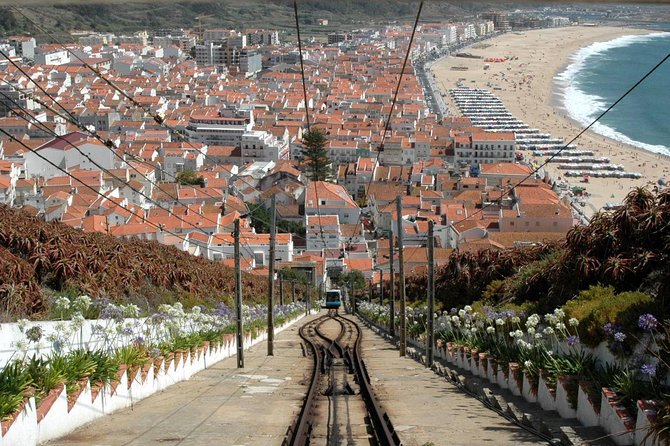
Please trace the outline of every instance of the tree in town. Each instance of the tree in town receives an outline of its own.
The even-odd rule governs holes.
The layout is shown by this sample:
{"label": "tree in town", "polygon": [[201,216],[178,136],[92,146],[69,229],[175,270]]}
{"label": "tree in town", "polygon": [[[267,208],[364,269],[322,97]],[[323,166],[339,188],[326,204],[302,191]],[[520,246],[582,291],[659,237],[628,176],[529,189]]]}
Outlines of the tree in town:
{"label": "tree in town", "polygon": [[177,181],[180,185],[189,185],[196,186],[205,187],[205,180],[203,176],[200,176],[195,172],[191,170],[184,170],[186,171],[179,172],[176,177]]}
{"label": "tree in town", "polygon": [[319,129],[313,129],[304,133],[302,138],[304,147],[303,155],[309,178],[313,181],[323,181],[327,179],[331,176],[331,164],[326,147],[327,139],[325,133]]}

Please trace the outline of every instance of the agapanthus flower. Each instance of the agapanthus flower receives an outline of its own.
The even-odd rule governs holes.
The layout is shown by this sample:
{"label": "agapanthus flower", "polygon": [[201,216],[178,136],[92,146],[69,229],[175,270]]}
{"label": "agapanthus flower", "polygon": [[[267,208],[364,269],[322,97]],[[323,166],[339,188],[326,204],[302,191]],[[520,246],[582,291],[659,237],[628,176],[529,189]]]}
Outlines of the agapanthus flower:
{"label": "agapanthus flower", "polygon": [[568,337],[567,337],[566,341],[568,346],[574,346],[579,340],[577,336],[576,335],[572,335]]}
{"label": "agapanthus flower", "polygon": [[26,338],[30,341],[35,343],[40,341],[42,337],[43,333],[42,329],[39,325],[35,325],[26,331]]}
{"label": "agapanthus flower", "polygon": [[658,320],[651,314],[647,313],[640,316],[638,320],[638,326],[643,330],[647,332],[651,332],[652,330],[656,329],[658,325]]}
{"label": "agapanthus flower", "polygon": [[626,338],[627,337],[624,333],[620,332],[616,332],[614,335],[614,340],[617,342],[623,342]]}
{"label": "agapanthus flower", "polygon": [[607,322],[603,327],[603,329],[606,335],[610,336],[610,335],[614,334],[614,328],[612,324],[613,323]]}
{"label": "agapanthus flower", "polygon": [[568,322],[570,326],[578,326],[579,324],[579,320],[575,318],[570,318]]}
{"label": "agapanthus flower", "polygon": [[488,334],[492,334],[495,333],[495,328],[491,326],[488,326],[486,330]]}
{"label": "agapanthus flower", "polygon": [[649,378],[653,378],[656,374],[656,366],[653,364],[643,364],[640,369],[640,372],[644,375],[648,376]]}

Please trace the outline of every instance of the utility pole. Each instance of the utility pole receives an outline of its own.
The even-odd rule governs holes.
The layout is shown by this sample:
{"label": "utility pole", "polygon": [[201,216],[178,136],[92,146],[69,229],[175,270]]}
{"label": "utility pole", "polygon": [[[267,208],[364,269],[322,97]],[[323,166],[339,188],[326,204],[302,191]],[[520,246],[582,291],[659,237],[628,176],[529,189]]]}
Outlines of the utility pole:
{"label": "utility pole", "polygon": [[404,270],[403,236],[402,211],[402,199],[400,195],[397,195],[396,202],[398,235],[399,263],[399,288],[400,310],[400,338],[399,353],[401,357],[406,356],[406,312]]}
{"label": "utility pole", "polygon": [[293,280],[291,281],[292,295],[292,301],[294,304],[296,300],[295,289],[295,280]]}
{"label": "utility pole", "polygon": [[353,277],[350,277],[350,283],[351,297],[352,309],[352,313],[355,314],[356,312],[356,300],[355,296],[354,279]]}
{"label": "utility pole", "polygon": [[383,304],[383,280],[383,271],[380,267],[379,271],[380,273],[380,288],[379,305],[382,306]]}
{"label": "utility pole", "polygon": [[428,294],[428,321],[427,328],[428,332],[427,341],[426,367],[432,367],[434,360],[435,335],[434,330],[434,301],[435,297],[434,274],[434,222],[429,219],[428,226],[428,237],[427,241],[428,247],[428,284],[427,288]]}
{"label": "utility pole", "polygon": [[242,283],[240,257],[240,223],[239,219],[234,219],[234,253],[235,275],[235,291],[236,313],[237,363],[237,368],[244,368],[243,324],[242,309]]}
{"label": "utility pole", "polygon": [[394,262],[394,238],[392,230],[389,237],[389,248],[390,270],[390,291],[390,325],[389,330],[391,336],[395,336],[395,285]]}
{"label": "utility pole", "polygon": [[284,302],[283,283],[283,275],[281,269],[278,274],[279,276],[279,289],[280,305],[284,306]]}
{"label": "utility pole", "polygon": [[372,303],[373,295],[373,279],[370,279],[369,282],[369,299],[368,299],[370,303]]}
{"label": "utility pole", "polygon": [[267,324],[268,333],[267,342],[267,356],[273,356],[274,330],[273,304],[274,296],[274,264],[275,254],[276,232],[276,220],[275,195],[273,194],[271,198],[271,219],[270,234],[269,263],[268,301]]}

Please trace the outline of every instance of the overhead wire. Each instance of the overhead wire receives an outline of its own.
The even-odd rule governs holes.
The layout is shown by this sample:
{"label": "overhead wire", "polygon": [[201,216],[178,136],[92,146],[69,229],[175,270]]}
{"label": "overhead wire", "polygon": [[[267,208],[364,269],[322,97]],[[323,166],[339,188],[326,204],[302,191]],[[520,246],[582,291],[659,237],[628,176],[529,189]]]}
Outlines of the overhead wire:
{"label": "overhead wire", "polygon": [[[307,95],[306,83],[303,59],[302,47],[300,35],[300,29],[298,12],[297,1],[294,0],[294,11],[298,43],[303,93],[304,97],[306,121],[306,128],[308,135],[310,132],[309,105]],[[319,228],[319,232],[324,249],[323,254],[325,259],[326,252],[329,248],[325,238],[320,210],[320,201],[316,181],[314,181],[314,190],[316,202],[317,220]],[[305,220],[306,232],[307,230],[307,223],[309,220],[309,215],[307,215],[307,203],[305,203]],[[305,201],[307,201],[307,194],[305,197]],[[304,143],[304,134],[303,136],[303,145]]]}
{"label": "overhead wire", "polygon": [[[500,199],[511,194],[519,186],[536,175],[539,171],[573,143],[608,113],[667,61],[670,57],[669,53],[664,57],[650,69],[637,81],[630,87],[616,100],[603,111],[575,136],[541,164],[534,169],[517,183],[507,190],[501,192]],[[452,226],[459,224],[465,221],[470,220],[474,217],[482,213],[486,209],[495,204],[491,202],[478,209],[470,215],[450,224]],[[415,250],[422,246],[417,246],[412,249]]]}
{"label": "overhead wire", "polygon": [[[37,156],[41,159],[49,164],[53,167],[62,172],[71,179],[80,183],[100,197],[110,201],[117,206],[127,211],[131,214],[142,220],[146,220],[144,216],[124,206],[119,202],[101,192],[90,185],[83,182],[70,173],[65,169],[56,164],[41,154],[35,149],[32,148],[16,137],[1,127],[0,128],[0,132],[23,147]],[[161,226],[149,221],[143,221],[147,224],[162,232],[165,232],[183,241],[188,242],[188,239],[181,235],[161,227]]]}
{"label": "overhead wire", "polygon": [[[64,111],[70,118],[67,117],[42,101],[37,100],[38,103],[62,118],[72,123],[82,130],[99,140],[106,148],[113,151],[117,155],[111,147],[118,148],[111,140],[105,140],[96,132],[91,131],[88,127],[82,124],[73,116],[71,112],[61,105],[57,99],[52,96],[32,78],[26,71],[13,61],[11,61],[14,66],[18,70],[34,84],[50,99]],[[198,149],[189,141],[188,144],[202,155],[206,157],[206,153]],[[214,199],[219,199],[222,197],[216,197],[203,190],[202,194]],[[179,199],[168,194],[154,183],[158,189],[175,200],[180,203]],[[250,215],[263,205],[260,203],[254,208],[248,210]],[[269,223],[255,216],[254,218],[268,225]],[[7,57],[4,52],[0,49],[0,55]],[[129,164],[130,167],[141,174],[135,167]],[[154,202],[150,197],[147,197],[143,194],[149,201]],[[150,180],[146,176],[142,174],[149,182]],[[205,218],[211,222],[213,222],[210,218]],[[251,184],[243,179],[247,184]],[[131,187],[135,192],[139,192]],[[159,169],[164,171],[164,169],[160,168]],[[167,209],[163,208],[169,212]]]}
{"label": "overhead wire", "polygon": [[[88,156],[81,153],[80,149],[66,139],[56,133],[43,123],[27,110],[2,91],[0,91],[0,94],[22,111],[18,116],[30,123],[37,125],[48,133],[53,137],[64,141],[70,145],[92,162]],[[152,180],[138,169],[128,162],[111,147],[107,146],[101,138],[95,133],[89,133],[94,137],[103,143],[104,147],[120,160],[128,165],[130,169],[136,172],[159,191],[172,199],[177,203],[187,207],[189,207],[179,199],[160,187],[156,182]],[[152,203],[157,203],[154,199],[134,188],[127,182],[122,182],[135,192],[141,195]],[[201,215],[203,219],[215,224],[218,228],[218,223],[205,215]],[[27,119],[24,114],[28,115],[32,119]],[[164,210],[168,210],[158,205],[157,206]],[[151,165],[154,169],[158,166]],[[211,198],[219,199],[219,197],[213,197]],[[112,178],[121,180],[117,177]]]}
{"label": "overhead wire", "polygon": [[[395,107],[399,91],[402,84],[402,80],[412,47],[413,42],[423,6],[424,1],[421,1],[419,6],[406,52],[396,88],[392,99],[391,106],[384,128],[380,144],[378,147],[377,153],[375,161],[372,165],[372,171],[365,192],[367,198],[369,201],[369,190],[374,178],[375,167],[379,161],[380,155],[384,150],[384,144],[387,133],[390,127],[390,123]],[[355,231],[352,231],[352,233],[345,245],[346,246],[351,244]],[[360,212],[356,226],[360,225],[362,218],[362,212]]]}
{"label": "overhead wire", "polygon": [[[153,112],[137,101],[126,92],[104,76],[98,69],[89,64],[76,53],[65,45],[51,33],[39,25],[32,19],[26,15],[15,6],[11,6],[20,14],[34,26],[39,30],[46,34],[62,48],[81,62],[87,68],[93,72],[98,77],[124,97],[131,101],[133,105],[139,108],[153,119],[157,124],[166,128],[179,139],[201,155],[206,159],[211,159],[206,152],[194,146],[188,138],[184,138],[178,131],[166,123],[164,118]],[[34,83],[38,86],[42,92],[48,96],[48,93],[38,84],[13,61],[11,61],[13,65]],[[254,209],[248,212],[253,213],[264,204],[260,202]],[[76,120],[68,111],[64,109],[72,118]],[[268,221],[263,221],[266,225],[270,225]],[[1,50],[0,52],[3,56],[7,57]],[[204,191],[203,194],[208,195]],[[211,198],[216,198],[214,197],[210,195]]]}
{"label": "overhead wire", "polygon": [[[167,212],[182,223],[187,224],[206,235],[208,238],[218,233],[210,234],[206,231],[197,225],[187,221],[171,210],[162,206],[154,201],[138,190],[132,187],[129,183],[124,181],[93,161],[90,157],[81,151],[79,147],[63,137],[57,134],[37,120],[35,116],[30,113],[26,109],[22,107],[11,98],[1,91],[0,94],[20,108],[22,112],[28,115],[31,119],[26,118],[23,114],[16,114],[29,123],[38,124],[40,128],[51,134],[56,139],[66,142],[97,167],[115,179],[152,202],[159,208]],[[199,213],[199,217],[214,224],[216,229],[218,230],[220,222],[207,218],[205,214]],[[239,239],[248,249],[251,254],[253,249],[244,238],[244,232]],[[188,207],[177,198],[176,200],[178,204]],[[120,205],[120,207],[130,212],[130,208]],[[144,222],[149,223],[148,218],[143,218]],[[235,243],[229,241],[227,244],[231,246]],[[151,180],[143,175],[147,180],[151,182]],[[77,181],[84,184],[79,178]],[[162,229],[161,224],[157,225]],[[109,150],[115,151],[108,147]],[[138,173],[142,173],[137,170]]]}
{"label": "overhead wire", "polygon": [[[153,203],[153,199],[137,189],[133,188],[130,184],[119,177],[115,174],[92,159],[89,155],[84,152],[75,144],[64,137],[57,134],[47,126],[36,119],[36,117],[21,107],[23,113],[27,114],[31,119],[27,118],[21,114],[16,114],[27,122],[39,125],[40,129],[45,130],[56,139],[64,142],[74,148],[77,152],[100,170],[108,175],[115,180],[127,186],[134,192],[140,195]],[[155,202],[155,205],[183,223],[191,226],[195,229],[209,236],[209,233],[197,225],[187,221],[171,210]],[[0,91],[0,94],[12,102],[16,105],[19,105],[3,92]],[[218,229],[219,222],[206,218],[210,222],[215,224]],[[77,181],[83,184],[82,180]],[[114,152],[111,148],[107,148]],[[204,218],[206,216],[200,215]]]}

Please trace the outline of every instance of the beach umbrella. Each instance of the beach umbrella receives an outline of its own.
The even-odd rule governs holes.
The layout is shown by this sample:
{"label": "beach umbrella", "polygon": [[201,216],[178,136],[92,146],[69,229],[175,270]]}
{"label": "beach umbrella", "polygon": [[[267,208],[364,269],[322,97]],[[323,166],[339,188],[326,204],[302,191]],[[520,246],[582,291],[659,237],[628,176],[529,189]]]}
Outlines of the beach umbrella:
{"label": "beach umbrella", "polygon": [[659,178],[658,180],[658,184],[662,186],[663,186],[667,183],[666,182],[665,178]]}

